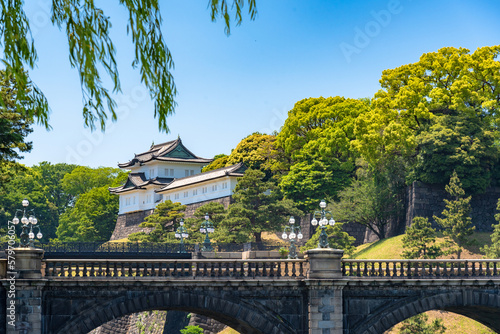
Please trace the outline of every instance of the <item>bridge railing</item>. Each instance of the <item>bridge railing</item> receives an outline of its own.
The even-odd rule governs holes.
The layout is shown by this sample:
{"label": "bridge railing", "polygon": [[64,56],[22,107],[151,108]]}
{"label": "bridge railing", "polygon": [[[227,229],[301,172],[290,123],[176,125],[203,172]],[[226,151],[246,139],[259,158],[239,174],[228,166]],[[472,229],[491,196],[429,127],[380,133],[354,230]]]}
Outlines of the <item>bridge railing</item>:
{"label": "bridge railing", "polygon": [[365,277],[374,278],[378,277],[393,278],[444,278],[479,277],[500,276],[500,259],[475,259],[460,260],[456,259],[422,260],[366,260],[342,259],[342,272],[343,276]]}
{"label": "bridge railing", "polygon": [[275,260],[182,260],[86,260],[76,259],[72,260],[60,259],[43,259],[44,266],[43,275],[48,278],[80,279],[90,277],[120,278],[151,277],[174,277],[182,279],[228,278],[241,279],[256,279],[305,278],[307,271],[307,262],[303,260]]}

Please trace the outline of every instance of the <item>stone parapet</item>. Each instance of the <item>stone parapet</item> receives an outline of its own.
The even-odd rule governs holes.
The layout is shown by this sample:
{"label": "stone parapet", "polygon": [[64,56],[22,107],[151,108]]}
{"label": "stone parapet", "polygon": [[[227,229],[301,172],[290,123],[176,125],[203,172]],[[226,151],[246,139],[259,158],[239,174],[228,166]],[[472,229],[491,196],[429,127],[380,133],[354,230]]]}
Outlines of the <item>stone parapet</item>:
{"label": "stone parapet", "polygon": [[343,250],[328,248],[317,248],[308,250],[305,254],[305,259],[309,260],[309,266],[308,279],[333,279],[342,277],[341,260],[344,252]]}

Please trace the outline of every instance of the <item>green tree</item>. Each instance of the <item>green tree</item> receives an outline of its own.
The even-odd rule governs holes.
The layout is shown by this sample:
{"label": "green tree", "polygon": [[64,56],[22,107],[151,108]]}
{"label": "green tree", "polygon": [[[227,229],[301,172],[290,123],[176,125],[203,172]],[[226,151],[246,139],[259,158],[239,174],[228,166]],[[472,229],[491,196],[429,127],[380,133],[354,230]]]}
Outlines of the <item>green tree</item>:
{"label": "green tree", "polygon": [[324,198],[334,198],[340,190],[349,185],[355,169],[355,160],[358,155],[357,151],[351,147],[351,142],[354,138],[354,131],[356,120],[360,114],[368,112],[370,105],[368,100],[348,99],[341,97],[332,97],[326,98],[321,97],[305,99],[297,102],[293,109],[289,111],[287,119],[276,139],[276,147],[282,151],[282,161],[281,168],[285,171],[280,182],[280,187],[286,197],[295,201],[301,209],[309,211],[314,209],[319,201]]}
{"label": "green tree", "polygon": [[75,197],[97,187],[101,187],[106,185],[111,186],[116,186],[126,181],[127,174],[116,168],[104,167],[92,168],[84,166],[78,166],[69,173],[65,174],[61,184],[65,192]]}
{"label": "green tree", "polygon": [[215,156],[214,155],[213,161],[209,164],[207,166],[203,167],[202,172],[205,172],[221,168],[226,167],[228,158],[230,156],[228,156],[224,154],[219,154]]}
{"label": "green tree", "polygon": [[69,209],[61,215],[59,225],[57,228],[57,236],[59,241],[82,241],[89,242],[109,240],[115,226],[119,207],[117,196],[109,193],[107,186],[94,188],[78,196],[74,207]]}
{"label": "green tree", "polygon": [[[355,223],[363,225],[375,233],[380,240],[384,239],[386,234],[387,225],[399,217],[402,209],[402,202],[398,191],[392,188],[392,182],[388,181],[389,175],[371,171],[367,166],[362,166],[363,162],[361,160],[357,173],[357,179],[353,181],[351,185],[339,192],[338,196],[339,200],[332,203],[332,211],[338,221]],[[398,174],[394,173],[394,177]]]}
{"label": "green tree", "polygon": [[455,171],[459,176],[466,193],[483,193],[489,185],[492,177],[491,171],[498,160],[498,146],[494,144],[497,136],[496,132],[484,125],[479,117],[443,115],[432,120],[429,128],[416,136],[416,142],[418,146],[418,152],[412,178],[429,184],[446,184],[451,175],[451,171]]}
{"label": "green tree", "polygon": [[223,229],[227,229],[228,233],[235,233],[239,235],[253,235],[255,242],[262,242],[261,236],[262,232],[270,232],[279,230],[291,215],[297,217],[301,216],[302,212],[294,207],[294,203],[288,199],[283,199],[273,181],[264,181],[265,177],[265,173],[259,170],[247,169],[243,177],[239,179],[233,194],[234,203],[230,205],[226,216],[221,225]]}
{"label": "green tree", "polygon": [[443,324],[442,319],[436,319],[429,324],[428,321],[428,317],[425,313],[421,313],[402,322],[402,326],[398,334],[445,334],[446,328]]}
{"label": "green tree", "polygon": [[[111,19],[102,9],[97,7],[94,0],[71,0],[65,1],[57,0],[52,2],[51,15],[52,23],[66,32],[68,40],[70,65],[78,69],[83,96],[83,113],[85,124],[93,129],[97,121],[104,130],[106,118],[116,119],[115,103],[108,89],[102,84],[107,81],[102,75],[103,70],[112,84],[112,92],[120,92],[121,88],[115,56],[116,50],[113,42],[110,37]],[[172,56],[164,41],[161,29],[162,18],[160,13],[158,0],[120,0],[119,4],[125,7],[129,16],[125,32],[130,33],[135,49],[133,67],[139,67],[142,81],[149,91],[151,99],[155,102],[155,114],[158,118],[160,129],[168,131],[166,117],[174,112],[176,89],[171,71],[174,65]],[[27,15],[24,10],[24,1],[0,1],[0,36],[3,53],[3,63],[7,76],[15,78],[17,91],[16,104],[20,111],[29,118],[34,117],[41,123],[48,127],[48,119],[49,109],[47,100],[39,88],[34,83],[31,91],[28,87],[28,79],[25,67],[32,69],[36,66],[38,58]],[[226,35],[230,34],[231,19],[233,15],[237,25],[241,23],[245,1],[239,0],[227,1],[209,0],[209,8],[212,22],[220,18],[224,21]],[[255,0],[247,0],[249,17],[254,20],[257,12]]]}
{"label": "green tree", "polygon": [[404,259],[435,259],[441,254],[441,250],[439,246],[435,244],[436,240],[436,231],[431,225],[427,218],[419,217],[415,217],[412,222],[411,226],[407,228],[402,240],[402,245],[404,250],[402,254]]}
{"label": "green tree", "polygon": [[60,183],[65,174],[70,172],[76,166],[65,164],[51,164],[47,162],[43,162],[32,167],[24,167],[17,173],[13,175],[9,183],[0,189],[0,207],[4,208],[5,212],[2,218],[0,214],[2,223],[13,218],[16,209],[20,208],[21,201],[26,197],[30,202],[29,210],[33,210],[39,221],[44,236],[43,240],[56,237],[56,230],[59,223],[59,215],[67,209],[71,196],[63,191]]}
{"label": "green tree", "polygon": [[[346,232],[342,230],[342,223],[337,223],[333,226],[327,226],[325,231],[328,237],[329,247],[336,249],[342,249],[346,255],[352,255],[355,249],[353,245],[355,238],[351,236]],[[309,249],[313,249],[318,247],[319,237],[321,232],[321,228],[317,228],[316,232],[312,236],[301,249],[302,253],[303,252]]]}
{"label": "green tree", "polygon": [[[487,169],[478,174],[464,173],[478,166],[488,168],[495,161],[497,153],[487,158],[482,150],[497,150],[487,146],[492,134],[491,130],[497,128],[500,93],[497,87],[500,80],[500,64],[496,59],[500,51],[500,46],[478,48],[473,54],[463,48],[443,48],[435,52],[423,54],[418,62],[384,71],[380,80],[382,89],[375,94],[370,111],[361,115],[356,119],[355,138],[352,143],[371,166],[387,165],[395,157],[403,157],[407,162],[409,181],[425,178],[433,182],[442,181],[442,177],[449,177],[449,171],[455,169],[465,185],[480,183],[482,188],[488,176]],[[473,120],[471,129],[462,128],[461,122]],[[466,156],[458,150],[463,148],[467,152]],[[474,134],[474,138],[467,138],[467,134]],[[416,163],[418,168],[411,172]],[[440,151],[443,156],[433,153]]]}
{"label": "green tree", "polygon": [[185,327],[186,328],[180,330],[181,334],[202,334],[204,333],[203,328],[202,330],[199,326],[195,326],[189,325]]}
{"label": "green tree", "polygon": [[178,222],[184,217],[186,206],[182,205],[178,202],[173,202],[170,200],[166,200],[156,206],[154,213],[146,217],[144,222],[139,225],[141,227],[152,228],[152,231],[148,233],[142,232],[131,233],[128,238],[131,241],[162,242],[175,242],[175,238],[173,234],[174,228],[178,226]]}
{"label": "green tree", "polygon": [[193,243],[202,243],[206,235],[199,231],[202,223],[205,219],[205,215],[208,214],[210,220],[214,225],[215,229],[214,233],[209,236],[211,240],[222,243],[233,242],[234,235],[227,232],[221,225],[222,220],[225,218],[226,212],[223,204],[216,202],[210,202],[197,208],[194,213],[192,218],[187,218],[185,225],[189,232],[189,238],[186,242]]}
{"label": "green tree", "polygon": [[266,174],[267,178],[271,177],[279,161],[278,159],[279,153],[275,146],[276,137],[273,135],[262,134],[257,132],[248,136],[241,140],[229,156],[221,154],[214,157],[214,161],[203,169],[203,171],[208,171],[233,165],[242,162],[249,168],[263,170]]}
{"label": "green tree", "polygon": [[[486,258],[493,259],[500,258],[500,215],[498,212],[496,215],[495,213],[495,218],[498,223],[491,225],[494,229],[491,235],[490,234],[491,242],[491,246],[485,245],[481,250],[485,255]],[[497,211],[500,211],[500,199],[497,203]]]}
{"label": "green tree", "polygon": [[447,252],[456,254],[459,260],[465,246],[469,246],[475,244],[476,240],[470,237],[473,235],[475,228],[472,224],[470,213],[471,209],[470,204],[471,197],[465,197],[465,192],[461,186],[461,183],[456,172],[453,172],[448,185],[445,188],[452,200],[444,199],[446,206],[442,213],[443,218],[433,216],[434,220],[443,228],[443,233],[446,239],[446,244],[448,248]]}
{"label": "green tree", "polygon": [[[17,94],[17,88],[16,83],[12,75],[7,75],[2,69],[0,72],[0,158],[0,164],[17,159],[22,159],[21,152],[30,152],[32,148],[32,142],[26,142],[26,137],[33,131],[31,127],[33,123],[33,118],[24,113],[16,104]],[[29,92],[29,83],[27,89]]]}

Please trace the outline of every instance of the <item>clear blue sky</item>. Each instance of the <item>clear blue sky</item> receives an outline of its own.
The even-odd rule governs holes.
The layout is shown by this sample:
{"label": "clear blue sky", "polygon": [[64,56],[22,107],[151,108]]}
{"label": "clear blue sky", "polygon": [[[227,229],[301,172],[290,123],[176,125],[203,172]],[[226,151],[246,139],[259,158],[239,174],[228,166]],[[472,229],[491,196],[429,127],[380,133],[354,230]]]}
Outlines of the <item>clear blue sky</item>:
{"label": "clear blue sky", "polygon": [[133,55],[132,45],[125,29],[126,12],[113,1],[97,1],[113,21],[113,36],[117,50],[123,94],[116,96],[120,114],[117,123],[109,123],[106,132],[91,132],[83,126],[81,93],[77,71],[70,68],[65,33],[50,25],[50,0],[29,0],[26,5],[40,59],[36,69],[30,72],[31,78],[45,92],[52,110],[50,121],[52,132],[37,126],[29,137],[35,148],[21,162],[29,166],[44,161],[74,163],[93,167],[102,166],[116,167],[117,163],[128,161],[134,154],[147,150],[152,142],[159,143],[181,137],[185,145],[197,155],[208,158],[220,153],[228,154],[243,138],[254,132],[270,133],[281,127],[294,103],[304,98],[321,96],[370,97],[379,89],[379,80],[383,70],[418,61],[420,55],[446,46],[475,48],[500,44],[500,1],[422,0],[379,1],[257,0],[258,16],[254,22],[246,16],[241,26],[233,27],[231,36],[225,37],[222,22],[211,23],[207,1],[161,0],[165,41],[173,54],[175,65],[174,76],[178,91],[176,112],[168,121],[171,133],[158,132],[157,120],[153,118],[153,105],[141,84],[138,72],[130,68]]}

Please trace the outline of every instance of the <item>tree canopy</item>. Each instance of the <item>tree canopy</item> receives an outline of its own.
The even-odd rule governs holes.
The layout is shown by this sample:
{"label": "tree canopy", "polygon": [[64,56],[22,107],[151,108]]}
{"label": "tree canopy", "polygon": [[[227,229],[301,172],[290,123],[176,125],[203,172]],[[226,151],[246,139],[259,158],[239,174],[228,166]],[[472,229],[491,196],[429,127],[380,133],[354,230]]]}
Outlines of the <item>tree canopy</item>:
{"label": "tree canopy", "polygon": [[[112,26],[111,16],[96,5],[94,0],[54,0],[51,6],[51,22],[65,32],[67,36],[70,65],[78,70],[82,91],[84,124],[92,129],[98,124],[104,131],[107,118],[116,119],[115,104],[110,92],[121,92],[115,45],[109,36]],[[174,112],[175,104],[174,98],[177,91],[171,71],[174,67],[173,56],[165,43],[162,31],[162,18],[160,12],[160,0],[119,0],[118,3],[126,8],[128,15],[127,25],[124,31],[131,36],[134,47],[133,68],[139,67],[142,82],[149,91],[150,96],[155,105],[154,114],[158,120],[160,129],[168,132],[167,117]],[[13,78],[17,92],[14,102],[18,110],[27,117],[36,119],[39,123],[49,127],[49,106],[46,97],[35,83],[30,87],[27,69],[32,69],[36,66],[38,57],[28,18],[24,10],[24,1],[1,1],[0,2],[0,41],[3,51],[2,59],[7,77]],[[255,0],[209,0],[209,8],[212,21],[223,19],[226,35],[230,34],[232,23],[241,24],[246,3],[250,19],[254,19],[257,12]],[[106,87],[102,82],[111,81],[111,87]],[[2,98],[3,104],[8,102]]]}
{"label": "tree canopy", "polygon": [[[20,110],[16,104],[17,94],[17,90],[16,83],[12,75],[7,75],[4,71],[0,71],[0,98],[2,102],[0,106],[0,164],[22,158],[20,152],[29,152],[32,148],[32,143],[25,141],[26,137],[33,131],[31,127],[33,123],[33,118]],[[31,89],[28,83],[27,91]]]}
{"label": "tree canopy", "polygon": [[265,173],[259,170],[247,169],[243,177],[238,181],[233,194],[234,203],[230,205],[225,218],[220,225],[231,233],[235,233],[248,236],[253,235],[255,242],[262,242],[261,236],[262,232],[270,232],[279,230],[290,216],[301,217],[301,210],[296,209],[293,202],[282,197],[273,181],[264,181],[265,177]]}
{"label": "tree canopy", "polygon": [[[483,185],[489,182],[484,171],[474,178],[465,172],[478,166],[487,169],[496,161],[497,153],[491,154],[489,158],[484,157],[499,148],[490,146],[492,139],[498,139],[497,127],[499,118],[500,87],[500,63],[496,59],[500,51],[500,46],[478,48],[473,54],[468,49],[448,47],[434,52],[423,54],[418,62],[383,71],[382,77],[380,81],[382,89],[375,94],[370,112],[361,115],[356,122],[354,145],[368,162],[374,166],[398,156],[402,156],[410,162],[409,174],[415,165],[417,169],[409,177],[409,181],[423,179],[427,182],[438,182],[444,185],[449,177],[451,170],[455,169],[467,188],[469,184],[479,184],[484,189]],[[441,153],[445,159],[439,168],[449,168],[441,178],[437,176],[442,172],[436,170],[436,162],[431,157]],[[471,122],[470,130],[462,125]]]}
{"label": "tree canopy", "polygon": [[312,210],[318,201],[324,198],[334,198],[338,192],[349,184],[354,172],[357,151],[352,149],[351,142],[354,138],[355,121],[360,114],[368,112],[370,101],[338,97],[304,99],[296,103],[289,113],[284,125],[276,138],[276,146],[282,150],[289,171],[281,178],[280,185],[286,197],[296,201],[302,210]]}

